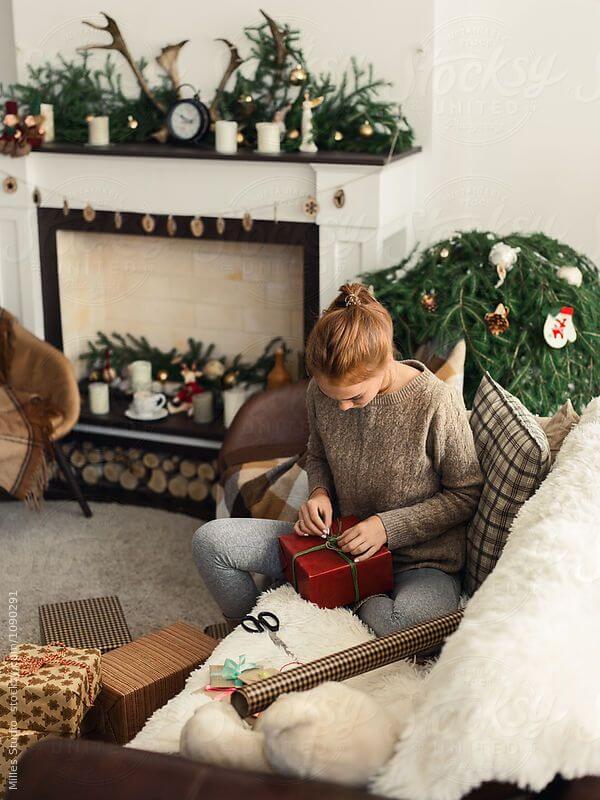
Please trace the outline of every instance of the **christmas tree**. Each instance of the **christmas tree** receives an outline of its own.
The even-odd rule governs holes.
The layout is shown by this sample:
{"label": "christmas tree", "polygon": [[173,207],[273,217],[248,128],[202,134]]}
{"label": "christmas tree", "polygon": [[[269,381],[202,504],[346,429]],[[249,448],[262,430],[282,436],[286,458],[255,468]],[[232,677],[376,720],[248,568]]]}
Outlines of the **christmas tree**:
{"label": "christmas tree", "polygon": [[[477,387],[485,370],[533,412],[542,415],[553,414],[569,397],[579,412],[590,399],[600,393],[600,369],[598,358],[600,343],[600,277],[596,266],[586,257],[567,245],[540,233],[526,234],[516,233],[501,237],[489,232],[473,230],[454,234],[415,255],[415,251],[395,267],[363,275],[364,281],[373,286],[377,298],[388,307],[394,319],[396,344],[403,358],[412,355],[419,344],[432,340],[445,347],[464,338],[467,349],[465,368],[465,400],[469,408]],[[564,319],[572,319],[577,338],[565,334]]]}

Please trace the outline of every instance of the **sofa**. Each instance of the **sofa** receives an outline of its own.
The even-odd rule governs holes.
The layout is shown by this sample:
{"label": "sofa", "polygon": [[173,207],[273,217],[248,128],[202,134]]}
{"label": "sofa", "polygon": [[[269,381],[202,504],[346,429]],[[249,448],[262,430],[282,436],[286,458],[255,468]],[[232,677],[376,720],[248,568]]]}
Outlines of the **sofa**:
{"label": "sofa", "polygon": [[[66,798],[85,795],[90,800],[109,798],[116,800],[127,797],[174,797],[205,798],[234,796],[257,797],[308,798],[323,791],[333,798],[377,797],[365,790],[345,788],[337,785],[220,768],[197,763],[171,755],[130,748],[119,748],[96,741],[43,741],[27,751],[20,762],[19,787],[24,798]],[[303,401],[305,383],[251,397],[238,414],[229,432],[220,457],[224,474],[242,463],[258,459],[294,457],[306,443],[307,427]],[[557,768],[557,775],[539,791],[520,789],[513,782],[486,780],[462,796],[466,800],[590,800],[600,797],[600,777],[579,773],[566,780]],[[592,427],[580,431],[571,452],[594,431],[596,438],[600,415],[597,408]],[[553,492],[552,480],[566,476],[566,467],[559,463],[556,475],[549,477],[546,496],[541,498],[542,508]],[[527,526],[535,527],[537,513],[525,520]],[[522,540],[527,531],[518,532]],[[501,580],[502,567],[496,570]]]}

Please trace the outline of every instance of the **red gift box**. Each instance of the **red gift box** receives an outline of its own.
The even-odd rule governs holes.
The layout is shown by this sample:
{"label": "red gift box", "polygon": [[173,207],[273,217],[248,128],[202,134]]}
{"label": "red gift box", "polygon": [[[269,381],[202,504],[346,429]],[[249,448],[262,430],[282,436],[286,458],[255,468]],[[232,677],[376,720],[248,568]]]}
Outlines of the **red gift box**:
{"label": "red gift box", "polygon": [[295,533],[279,537],[284,572],[287,578],[301,596],[322,608],[332,608],[351,604],[370,595],[390,592],[393,587],[392,553],[384,546],[370,558],[356,563],[351,556],[336,548],[337,536],[359,522],[358,518],[349,516],[334,521],[331,534],[326,540],[317,536],[300,536]]}

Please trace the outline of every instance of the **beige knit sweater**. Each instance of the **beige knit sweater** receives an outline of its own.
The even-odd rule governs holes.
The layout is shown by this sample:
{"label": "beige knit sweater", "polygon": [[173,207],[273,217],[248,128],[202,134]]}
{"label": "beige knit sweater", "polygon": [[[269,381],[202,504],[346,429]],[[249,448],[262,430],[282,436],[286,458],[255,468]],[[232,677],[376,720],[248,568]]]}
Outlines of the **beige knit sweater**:
{"label": "beige knit sweater", "polygon": [[306,392],[310,432],[306,465],[310,492],[319,486],[326,488],[341,515],[354,514],[362,519],[377,514],[382,521],[388,535],[388,547],[393,551],[395,571],[419,567],[435,567],[452,574],[461,570],[465,556],[465,524],[475,512],[481,490],[482,478],[466,413],[453,389],[438,379],[419,361],[405,360],[422,373],[398,391],[377,396],[365,407],[341,411],[335,401],[323,394],[313,379]]}

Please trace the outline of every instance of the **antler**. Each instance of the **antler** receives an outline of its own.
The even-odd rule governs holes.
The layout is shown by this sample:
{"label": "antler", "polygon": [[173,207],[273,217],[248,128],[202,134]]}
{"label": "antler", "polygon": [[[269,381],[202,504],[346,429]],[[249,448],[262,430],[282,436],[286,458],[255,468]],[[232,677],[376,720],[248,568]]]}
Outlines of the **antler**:
{"label": "antler", "polygon": [[112,38],[112,42],[105,44],[92,44],[83,46],[77,49],[84,51],[96,49],[114,50],[122,54],[134,73],[139,84],[142,90],[149,100],[163,115],[167,110],[163,103],[157,100],[131,55],[118,26],[115,20],[104,12],[100,12],[106,20],[107,25],[100,25],[84,20],[83,23],[91,28],[109,33]]}
{"label": "antler", "polygon": [[281,30],[276,23],[264,10],[260,9],[260,12],[266,20],[268,24],[276,46],[276,64],[281,67],[285,62],[288,52],[288,51],[283,34]]}
{"label": "antler", "polygon": [[225,43],[229,49],[230,59],[228,65],[220,82],[217,88],[212,102],[210,108],[210,113],[213,123],[218,119],[217,104],[220,97],[228,81],[231,76],[244,61],[240,56],[237,47],[227,39],[219,38],[215,41],[221,41]]}
{"label": "antler", "polygon": [[156,61],[168,75],[173,85],[174,90],[178,88],[180,84],[180,78],[177,63],[180,50],[189,40],[182,40],[179,43],[163,47]]}

